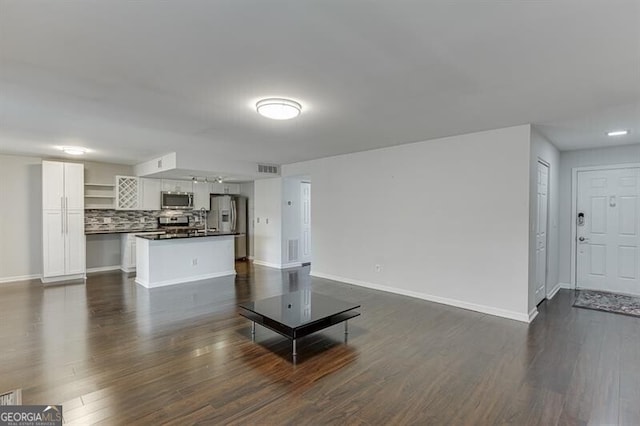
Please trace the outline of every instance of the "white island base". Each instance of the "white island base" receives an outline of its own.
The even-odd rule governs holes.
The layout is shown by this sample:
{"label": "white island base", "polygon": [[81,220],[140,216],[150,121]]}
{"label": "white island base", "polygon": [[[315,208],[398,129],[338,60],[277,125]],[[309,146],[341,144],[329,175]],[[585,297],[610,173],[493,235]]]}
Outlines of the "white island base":
{"label": "white island base", "polygon": [[222,236],[203,236],[191,238],[179,238],[151,240],[143,237],[138,237],[136,243],[136,264],[137,274],[135,282],[147,288],[152,288],[231,275],[235,275],[234,235],[224,235]]}

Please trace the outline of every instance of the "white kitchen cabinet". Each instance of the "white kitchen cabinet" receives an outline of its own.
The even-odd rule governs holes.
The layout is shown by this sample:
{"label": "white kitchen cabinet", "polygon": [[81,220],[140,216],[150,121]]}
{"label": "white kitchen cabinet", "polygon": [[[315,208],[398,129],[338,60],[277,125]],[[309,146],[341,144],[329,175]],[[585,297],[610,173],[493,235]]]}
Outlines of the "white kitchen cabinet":
{"label": "white kitchen cabinet", "polygon": [[43,207],[42,215],[43,219],[43,282],[47,282],[68,279],[83,278],[86,270],[85,253],[86,244],[84,230],[84,164],[43,161],[42,168]]}
{"label": "white kitchen cabinet", "polygon": [[240,194],[240,185],[235,183],[212,183],[212,193],[217,194]]}
{"label": "white kitchen cabinet", "polygon": [[60,207],[58,210],[43,210],[43,277],[61,276],[65,275],[65,244],[64,221],[63,211]]}
{"label": "white kitchen cabinet", "polygon": [[199,210],[204,207],[206,211],[210,210],[210,184],[207,182],[193,182],[194,204],[194,210]]}
{"label": "white kitchen cabinet", "polygon": [[121,234],[121,270],[128,273],[136,270],[136,234],[130,233],[132,234]]}
{"label": "white kitchen cabinet", "polygon": [[140,200],[139,185],[140,187],[140,178],[133,176],[116,176],[116,210],[139,210]]}
{"label": "white kitchen cabinet", "polygon": [[181,192],[193,192],[193,184],[191,180],[187,181],[186,180],[182,180],[162,179],[162,191]]}
{"label": "white kitchen cabinet", "polygon": [[162,182],[160,179],[140,178],[140,182],[139,186],[140,192],[140,210],[161,210],[161,200]]}
{"label": "white kitchen cabinet", "polygon": [[68,163],[49,161],[42,161],[42,169],[43,209],[47,210],[66,209],[72,210],[77,209],[84,209],[84,165],[79,163]]}

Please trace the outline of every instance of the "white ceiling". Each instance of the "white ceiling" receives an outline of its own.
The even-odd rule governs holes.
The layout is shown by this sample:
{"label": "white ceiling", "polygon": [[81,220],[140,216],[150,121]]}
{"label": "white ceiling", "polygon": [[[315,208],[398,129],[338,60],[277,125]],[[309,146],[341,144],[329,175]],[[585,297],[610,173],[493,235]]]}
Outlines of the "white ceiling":
{"label": "white ceiling", "polygon": [[[203,156],[281,164],[433,138],[532,122],[562,150],[640,142],[640,0],[478,1],[337,1],[191,0],[169,1],[145,0],[48,1],[0,0],[0,152],[54,155],[57,145],[85,145],[93,150],[88,159],[133,164],[167,152],[196,152]],[[303,114],[296,120],[278,122],[261,118],[253,109],[258,98],[287,96],[303,104]],[[632,129],[630,136],[610,140],[604,133],[612,128]]]}

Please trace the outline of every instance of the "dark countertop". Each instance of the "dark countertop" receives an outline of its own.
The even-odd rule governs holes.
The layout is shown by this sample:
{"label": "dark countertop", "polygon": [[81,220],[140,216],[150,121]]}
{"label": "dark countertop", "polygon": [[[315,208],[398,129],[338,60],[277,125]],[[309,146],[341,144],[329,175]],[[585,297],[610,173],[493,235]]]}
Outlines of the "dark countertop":
{"label": "dark countertop", "polygon": [[197,232],[172,233],[149,235],[138,235],[138,238],[142,238],[153,241],[158,241],[178,239],[193,238],[211,237],[228,236],[238,235],[238,233],[226,232],[210,231],[206,233],[201,232]]}
{"label": "dark countertop", "polygon": [[142,228],[138,229],[115,229],[93,230],[85,230],[85,235],[111,234],[125,234],[131,233],[154,232],[163,232],[164,230],[156,228],[151,229],[147,228]]}

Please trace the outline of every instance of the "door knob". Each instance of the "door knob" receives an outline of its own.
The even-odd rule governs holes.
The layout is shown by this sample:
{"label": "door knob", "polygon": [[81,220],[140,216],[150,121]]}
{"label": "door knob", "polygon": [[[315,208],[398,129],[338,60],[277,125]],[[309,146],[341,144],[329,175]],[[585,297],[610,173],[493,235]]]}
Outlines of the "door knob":
{"label": "door knob", "polygon": [[588,240],[584,237],[579,237],[579,241],[582,242],[584,242]]}

